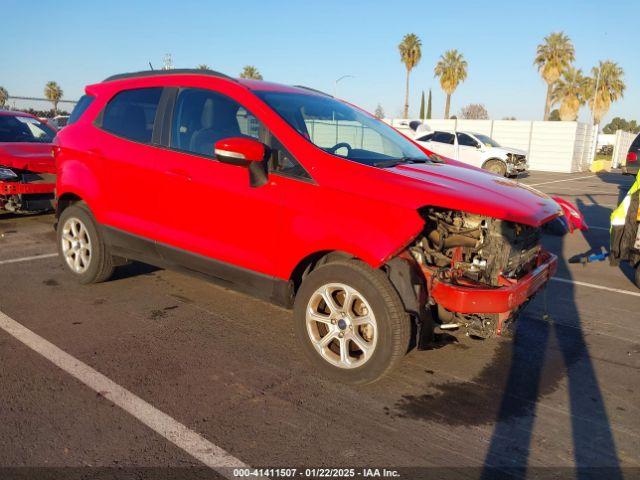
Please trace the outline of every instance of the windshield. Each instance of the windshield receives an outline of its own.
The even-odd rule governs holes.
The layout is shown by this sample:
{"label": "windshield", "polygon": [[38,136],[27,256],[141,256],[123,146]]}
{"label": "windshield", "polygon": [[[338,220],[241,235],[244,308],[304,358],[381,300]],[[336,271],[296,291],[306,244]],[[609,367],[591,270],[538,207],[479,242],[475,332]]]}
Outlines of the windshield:
{"label": "windshield", "polygon": [[305,138],[328,153],[364,164],[385,167],[407,162],[426,162],[430,160],[424,152],[396,131],[384,123],[347,104],[327,96],[281,92],[258,91],[254,92]]}
{"label": "windshield", "polygon": [[0,115],[0,142],[19,142],[42,143],[51,143],[56,134],[52,128],[32,117],[7,115]]}
{"label": "windshield", "polygon": [[485,135],[479,134],[474,134],[475,137],[486,146],[489,147],[500,147],[500,146],[496,141]]}

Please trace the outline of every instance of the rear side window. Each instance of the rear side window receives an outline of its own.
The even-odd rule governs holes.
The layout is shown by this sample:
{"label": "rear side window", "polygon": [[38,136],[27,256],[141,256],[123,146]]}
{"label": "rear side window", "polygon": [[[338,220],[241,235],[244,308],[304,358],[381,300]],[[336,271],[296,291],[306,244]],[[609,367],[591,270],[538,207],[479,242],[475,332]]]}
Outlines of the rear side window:
{"label": "rear side window", "polygon": [[640,150],[640,133],[633,142],[630,148],[630,151],[639,150]]}
{"label": "rear side window", "polygon": [[433,135],[432,141],[446,144],[450,144],[453,145],[454,143],[454,136],[452,133],[444,132],[435,132],[434,137]]}
{"label": "rear side window", "polygon": [[154,124],[159,101],[162,93],[162,87],[151,88],[128,90],[118,93],[106,106],[102,116],[102,128],[118,136],[135,141],[145,143],[151,143]]}
{"label": "rear side window", "polygon": [[95,98],[93,96],[85,95],[80,98],[80,99],[74,108],[71,114],[66,123],[66,125],[70,125],[76,122],[82,115],[91,104]]}

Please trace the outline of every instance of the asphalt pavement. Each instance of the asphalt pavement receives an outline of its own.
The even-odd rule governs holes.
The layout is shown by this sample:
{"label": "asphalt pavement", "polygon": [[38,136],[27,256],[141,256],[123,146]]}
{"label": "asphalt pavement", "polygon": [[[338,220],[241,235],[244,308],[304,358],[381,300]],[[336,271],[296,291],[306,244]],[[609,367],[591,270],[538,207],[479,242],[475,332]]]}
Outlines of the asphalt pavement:
{"label": "asphalt pavement", "polygon": [[[54,215],[20,216],[0,214],[0,353],[0,478],[42,476],[91,478],[106,474],[110,478],[212,478],[243,473],[232,468],[296,468],[295,476],[325,477],[321,468],[348,468],[326,473],[333,478],[356,477],[372,476],[378,467],[381,474],[410,478],[493,478],[501,474],[561,478],[640,478],[640,292],[633,283],[631,268],[612,268],[605,262],[585,266],[566,263],[570,256],[608,245],[608,215],[634,179],[617,174],[561,174],[534,172],[519,181],[577,203],[593,229],[561,238],[545,238],[545,244],[561,258],[557,276],[527,308],[518,323],[516,342],[499,339],[480,341],[461,336],[443,337],[431,350],[410,352],[399,369],[376,384],[358,388],[336,384],[318,377],[305,362],[293,336],[292,312],[198,279],[136,263],[118,269],[115,279],[98,285],[78,286],[64,273],[55,249]],[[267,471],[265,476],[285,478],[285,471]]]}

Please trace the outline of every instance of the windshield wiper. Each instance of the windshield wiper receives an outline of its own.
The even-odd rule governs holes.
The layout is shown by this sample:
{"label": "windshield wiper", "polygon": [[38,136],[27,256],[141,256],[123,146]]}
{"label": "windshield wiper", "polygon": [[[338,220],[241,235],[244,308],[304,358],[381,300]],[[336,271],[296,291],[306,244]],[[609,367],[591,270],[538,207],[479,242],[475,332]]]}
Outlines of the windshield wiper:
{"label": "windshield wiper", "polygon": [[403,157],[399,159],[386,160],[382,161],[373,163],[373,166],[378,167],[385,168],[389,168],[402,164],[410,163],[408,164],[428,163],[429,161],[428,159],[407,157]]}

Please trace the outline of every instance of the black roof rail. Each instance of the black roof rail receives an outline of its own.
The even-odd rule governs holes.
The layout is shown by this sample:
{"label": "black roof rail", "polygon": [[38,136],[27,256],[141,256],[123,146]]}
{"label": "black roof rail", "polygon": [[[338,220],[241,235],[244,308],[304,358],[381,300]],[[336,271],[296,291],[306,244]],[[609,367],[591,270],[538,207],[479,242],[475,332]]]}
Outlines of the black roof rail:
{"label": "black roof rail", "polygon": [[236,81],[235,79],[223,73],[211,70],[197,69],[172,69],[170,70],[147,70],[113,75],[103,80],[105,82],[131,78],[147,77],[165,75],[193,74],[210,76],[228,79],[229,80]]}
{"label": "black roof rail", "polygon": [[293,87],[302,89],[310,91],[323,95],[333,98],[333,95],[331,95],[325,92],[309,87],[301,85],[293,85]]}

